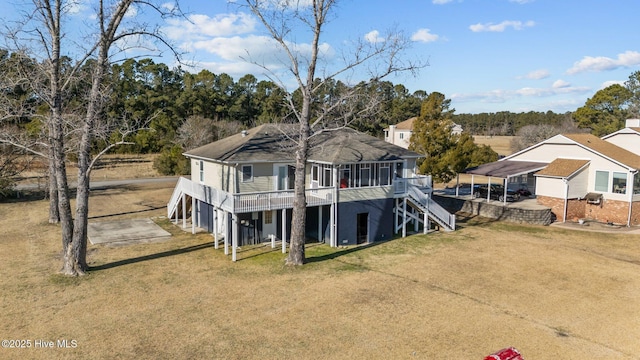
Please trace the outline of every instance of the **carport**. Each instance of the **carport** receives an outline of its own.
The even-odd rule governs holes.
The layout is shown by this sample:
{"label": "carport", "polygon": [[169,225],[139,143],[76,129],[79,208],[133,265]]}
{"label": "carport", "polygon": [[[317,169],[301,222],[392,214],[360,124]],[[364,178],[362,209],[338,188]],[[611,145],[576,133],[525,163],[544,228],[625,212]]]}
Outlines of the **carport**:
{"label": "carport", "polygon": [[[463,173],[467,174],[471,174],[471,196],[473,196],[474,182],[476,175],[488,177],[488,187],[487,200],[490,200],[491,182],[492,178],[500,178],[504,189],[503,201],[506,205],[508,184],[516,182],[511,180],[517,180],[526,175],[528,185],[530,178],[533,183],[530,188],[535,189],[535,178],[531,175],[535,172],[545,168],[549,164],[540,162],[521,161],[509,160],[500,160],[495,162],[489,163],[466,169]],[[459,175],[456,181],[456,198],[458,195]]]}

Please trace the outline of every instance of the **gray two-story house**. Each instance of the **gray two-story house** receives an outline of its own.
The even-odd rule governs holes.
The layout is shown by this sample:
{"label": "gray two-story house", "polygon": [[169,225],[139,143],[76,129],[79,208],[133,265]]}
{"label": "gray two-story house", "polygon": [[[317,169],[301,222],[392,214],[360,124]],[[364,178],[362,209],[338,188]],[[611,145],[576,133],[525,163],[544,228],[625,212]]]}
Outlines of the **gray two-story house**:
{"label": "gray two-story house", "polygon": [[[307,238],[327,243],[331,246],[352,245],[390,239],[400,231],[405,236],[407,225],[412,225],[414,230],[429,228],[429,221],[434,220],[443,230],[455,229],[455,216],[448,213],[431,200],[431,177],[417,175],[415,171],[418,154],[349,128],[317,132],[310,139],[306,175]],[[190,213],[193,226],[205,229],[214,235],[218,247],[218,237],[224,237],[225,253],[231,243],[234,256],[236,247],[277,239],[287,241],[289,237],[293,199],[295,152],[294,136],[297,125],[265,124],[184,153],[191,161],[191,179],[180,178],[168,206],[168,217],[177,221],[182,218],[184,227]]]}

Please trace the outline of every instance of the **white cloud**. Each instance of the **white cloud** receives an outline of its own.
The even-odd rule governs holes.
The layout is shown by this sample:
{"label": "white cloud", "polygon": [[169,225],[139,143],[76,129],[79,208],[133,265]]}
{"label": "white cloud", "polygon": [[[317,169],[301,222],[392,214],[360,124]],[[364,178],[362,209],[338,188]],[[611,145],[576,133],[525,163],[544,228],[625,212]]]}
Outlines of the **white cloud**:
{"label": "white cloud", "polygon": [[161,8],[162,8],[167,11],[172,12],[177,10],[176,3],[172,2],[166,2],[161,4]]}
{"label": "white cloud", "polygon": [[524,4],[529,3],[534,1],[536,0],[509,0],[509,2],[512,2],[520,4]]}
{"label": "white cloud", "polygon": [[570,83],[567,82],[561,79],[557,79],[552,85],[552,88],[557,89],[566,88],[570,87]]}
{"label": "white cloud", "polygon": [[440,5],[449,3],[453,1],[454,0],[432,0],[432,3],[435,4]]}
{"label": "white cloud", "polygon": [[[194,50],[201,50],[215,55],[224,60],[232,63],[224,66],[240,67],[241,65],[235,63],[255,62],[263,65],[272,70],[282,68],[284,63],[288,65],[289,61],[279,44],[270,37],[264,36],[249,35],[245,37],[236,36],[232,37],[219,37],[206,40],[195,41],[187,44],[188,48]],[[311,44],[297,44],[287,43],[294,53],[298,54],[300,59],[309,58],[311,51]],[[333,49],[326,43],[319,44],[319,50],[322,58],[324,59],[333,57],[334,53]],[[219,67],[223,63],[217,63]]]}
{"label": "white cloud", "polygon": [[482,23],[475,24],[469,26],[470,30],[474,32],[502,32],[510,27],[516,30],[521,30],[527,27],[533,27],[536,23],[533,21],[522,22],[520,21],[513,21],[507,20],[498,24],[490,23],[480,24]]}
{"label": "white cloud", "polygon": [[138,10],[136,6],[132,4],[133,5],[129,6],[125,14],[125,17],[130,18],[136,17],[138,13]]}
{"label": "white cloud", "polygon": [[225,36],[249,33],[255,30],[257,22],[252,16],[246,13],[238,13],[234,14],[222,14],[211,17],[200,14],[189,15],[188,20],[180,19],[167,19],[167,26],[162,29],[168,37],[173,40],[180,40],[185,41],[203,39],[208,37]]}
{"label": "white cloud", "polygon": [[386,40],[382,37],[380,37],[380,34],[378,30],[374,30],[364,35],[365,40],[371,43],[377,43],[385,41]]}
{"label": "white cloud", "polygon": [[612,80],[610,81],[605,81],[605,82],[601,84],[600,89],[601,90],[606,88],[612,85],[618,84],[619,85],[624,86],[624,81],[620,81]]}
{"label": "white cloud", "polygon": [[439,39],[439,35],[434,34],[430,33],[430,29],[425,28],[421,29],[420,29],[414,33],[411,37],[411,41],[423,42],[427,43],[436,41]]}
{"label": "white cloud", "polygon": [[462,102],[473,101],[480,101],[486,103],[504,103],[515,98],[531,98],[550,97],[563,94],[582,93],[587,93],[593,90],[587,87],[572,87],[568,84],[565,86],[555,87],[555,82],[552,88],[538,88],[526,87],[514,90],[506,90],[498,89],[485,92],[464,94],[458,93],[451,95],[452,101]]}
{"label": "white cloud", "polygon": [[64,11],[74,15],[85,11],[89,9],[89,5],[88,5],[86,0],[70,0],[63,4]]}
{"label": "white cloud", "polygon": [[524,78],[536,80],[544,79],[549,77],[550,75],[549,71],[545,69],[539,69],[530,72],[524,76],[519,78]]}
{"label": "white cloud", "polygon": [[572,66],[566,73],[571,75],[589,71],[594,72],[599,72],[613,70],[622,67],[628,67],[640,65],[640,52],[634,51],[627,51],[620,54],[619,53],[616,59],[601,56],[597,57],[586,56],[581,60],[574,63],[573,68]]}

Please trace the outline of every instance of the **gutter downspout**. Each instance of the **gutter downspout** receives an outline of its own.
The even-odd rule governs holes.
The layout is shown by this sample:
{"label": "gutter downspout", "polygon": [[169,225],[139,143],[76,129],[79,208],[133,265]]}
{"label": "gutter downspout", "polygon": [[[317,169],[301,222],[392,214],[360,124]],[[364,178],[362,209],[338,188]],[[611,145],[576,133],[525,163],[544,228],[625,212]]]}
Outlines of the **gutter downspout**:
{"label": "gutter downspout", "polygon": [[563,181],[565,186],[564,208],[563,219],[563,223],[567,222],[566,221],[568,209],[568,200],[569,184],[567,179],[563,177]]}
{"label": "gutter downspout", "polygon": [[631,225],[632,208],[633,202],[633,191],[634,193],[633,185],[635,182],[635,178],[638,174],[638,170],[636,170],[631,172],[631,184],[630,188],[628,185],[627,189],[631,189],[629,196],[629,207],[628,214],[627,227],[630,227]]}

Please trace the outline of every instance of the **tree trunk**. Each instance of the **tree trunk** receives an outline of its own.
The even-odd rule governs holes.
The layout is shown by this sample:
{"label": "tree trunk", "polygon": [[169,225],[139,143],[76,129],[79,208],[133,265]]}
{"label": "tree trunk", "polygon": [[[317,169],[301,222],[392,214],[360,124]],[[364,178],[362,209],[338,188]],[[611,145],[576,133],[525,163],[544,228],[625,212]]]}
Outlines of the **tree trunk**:
{"label": "tree trunk", "polygon": [[296,153],[295,180],[294,187],[294,202],[292,214],[292,221],[290,247],[290,251],[286,263],[288,265],[303,265],[305,261],[305,238],[306,210],[306,194],[305,192],[306,174],[305,170],[306,166],[308,146],[310,128],[308,122],[301,122],[298,146]]}
{"label": "tree trunk", "polygon": [[49,210],[49,223],[56,224],[60,222],[60,214],[58,200],[58,186],[56,178],[56,173],[54,163],[52,159],[54,158],[53,150],[53,146],[50,146],[50,150],[49,154],[50,158],[48,168],[49,166],[48,175],[48,184]]}
{"label": "tree trunk", "polygon": [[[58,208],[58,213],[60,217],[61,232],[63,255],[67,253],[70,244],[73,236],[73,222],[70,203],[67,179],[65,162],[62,120],[53,120],[58,122],[54,127],[54,134],[52,143],[53,153],[53,160],[54,172],[56,180],[56,192]],[[66,266],[63,266],[62,272],[66,274]],[[57,117],[54,114],[54,119]]]}
{"label": "tree trunk", "polygon": [[103,63],[99,63],[96,68],[93,75],[91,92],[84,123],[82,127],[82,134],[78,152],[78,174],[76,196],[76,207],[72,243],[65,255],[65,269],[69,269],[71,275],[81,275],[85,274],[88,268],[86,261],[88,217],[90,184],[91,145],[93,138],[93,129],[100,106],[101,98],[100,90],[102,82],[103,72]]}

